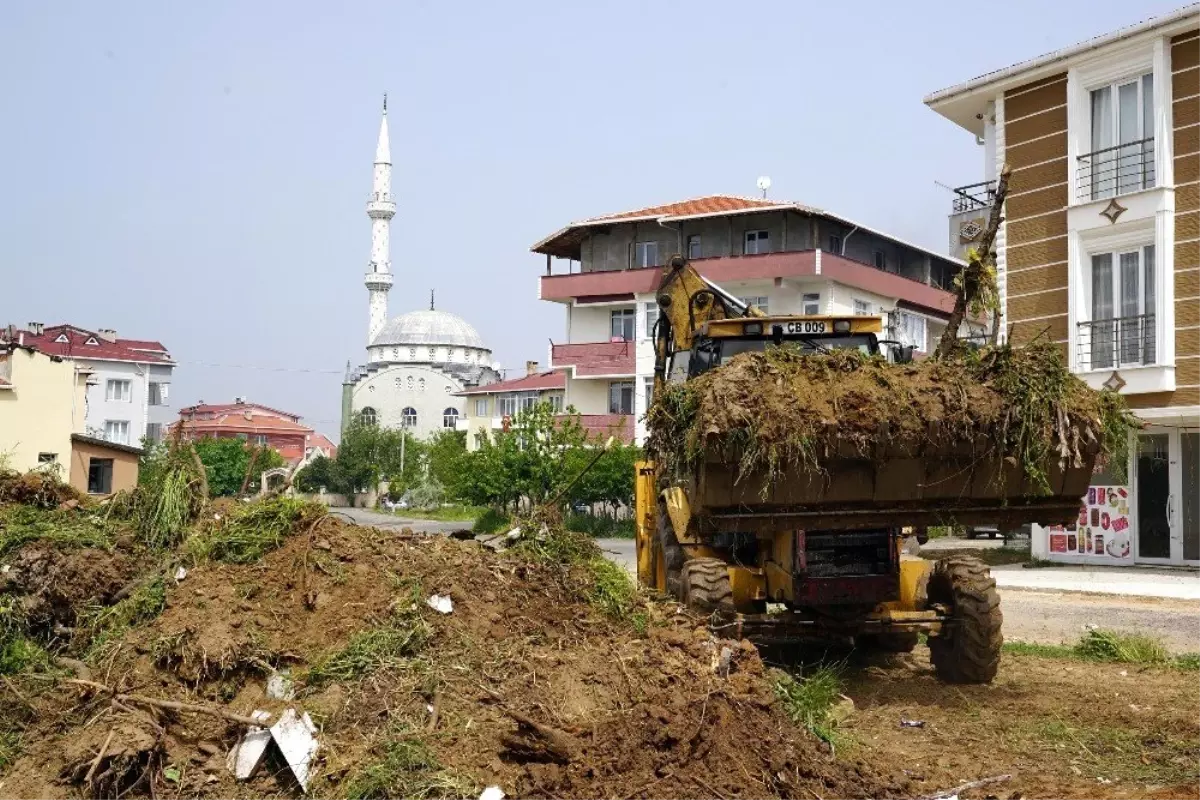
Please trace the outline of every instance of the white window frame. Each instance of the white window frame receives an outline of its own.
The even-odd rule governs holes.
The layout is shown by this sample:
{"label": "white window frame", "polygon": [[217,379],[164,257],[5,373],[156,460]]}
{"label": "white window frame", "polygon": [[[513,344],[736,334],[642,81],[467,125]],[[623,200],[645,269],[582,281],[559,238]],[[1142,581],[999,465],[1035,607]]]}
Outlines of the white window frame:
{"label": "white window frame", "polygon": [[129,379],[113,379],[109,378],[106,383],[106,389],[105,400],[111,402],[132,402],[132,381]]}
{"label": "white window frame", "polygon": [[868,316],[872,315],[871,307],[872,305],[870,302],[858,299],[853,299],[853,313],[857,316]]}
{"label": "white window frame", "polygon": [[894,333],[893,338],[905,345],[912,345],[917,352],[928,352],[929,328],[928,319],[922,315],[905,310],[899,309],[893,312],[892,326]]}
{"label": "white window frame", "polygon": [[873,251],[873,265],[877,270],[886,271],[887,262],[886,261],[886,255],[884,251],[877,249]]}
{"label": "white window frame", "polygon": [[804,315],[820,315],[821,293],[803,293],[801,297],[801,313]]}
{"label": "white window frame", "polygon": [[738,298],[740,301],[748,305],[753,305],[765,314],[769,314],[769,296],[747,296]]}
{"label": "white window frame", "polygon": [[456,429],[458,420],[461,416],[457,409],[452,407],[446,407],[443,412],[443,428],[450,429]]}
{"label": "white window frame", "polygon": [[510,393],[497,396],[496,415],[498,418],[509,417],[514,417],[517,412],[517,395]]}
{"label": "white window frame", "polygon": [[700,234],[689,234],[685,240],[687,257],[690,260],[702,258],[702,238]]}
{"label": "white window frame", "polygon": [[119,444],[128,444],[130,433],[130,422],[127,420],[105,420],[105,440],[111,442]]}
{"label": "white window frame", "polygon": [[536,407],[539,401],[539,397],[537,393],[533,392],[527,392],[517,395],[517,405],[519,413],[531,410]]}
{"label": "white window frame", "polygon": [[475,398],[474,409],[474,415],[478,418],[486,418],[488,415],[488,397],[483,397]]}
{"label": "white window frame", "polygon": [[[610,381],[608,396],[608,413],[622,415],[635,413],[636,395],[636,386],[632,380]],[[615,406],[623,406],[621,395],[614,395],[617,392],[623,393],[627,387],[629,391],[629,411],[627,412],[619,409],[614,411]],[[617,402],[613,403],[616,396]]]}
{"label": "white window frame", "polygon": [[771,253],[769,231],[765,229],[757,229],[744,231],[743,244],[743,255],[754,255]]}
{"label": "white window frame", "polygon": [[634,266],[640,268],[655,267],[660,266],[658,259],[659,241],[635,242],[634,249],[635,258],[634,261]]}
{"label": "white window frame", "polygon": [[654,301],[642,302],[643,332],[643,338],[653,338],[655,325],[659,315],[659,308],[657,302]]}
{"label": "white window frame", "polygon": [[263,434],[256,434],[254,437],[254,441],[257,446],[262,447],[266,447],[268,444],[268,436]]}
{"label": "white window frame", "polygon": [[401,427],[405,429],[415,428],[418,425],[419,417],[415,407],[408,406],[401,410]]}
{"label": "white window frame", "polygon": [[839,234],[829,234],[829,252],[839,255],[841,255],[844,242],[843,237]]}
{"label": "white window frame", "polygon": [[653,394],[654,378],[652,376],[643,378],[643,386],[644,400],[646,409],[649,409],[653,401]]}
{"label": "white window frame", "polygon": [[[150,381],[148,384],[148,405],[163,406],[168,405],[169,391],[170,382],[161,381]],[[155,395],[156,391],[158,396],[155,403]]]}
{"label": "white window frame", "polygon": [[[637,312],[636,308],[620,308],[610,310],[610,325],[609,329],[610,341],[619,338],[624,341],[633,341],[636,337]],[[614,332],[615,324],[619,317],[621,324],[621,332],[620,336]],[[625,336],[626,325],[628,327],[629,335]]]}
{"label": "white window frame", "polygon": [[555,414],[559,414],[563,413],[564,399],[562,394],[551,394],[547,399],[549,403],[551,412]]}

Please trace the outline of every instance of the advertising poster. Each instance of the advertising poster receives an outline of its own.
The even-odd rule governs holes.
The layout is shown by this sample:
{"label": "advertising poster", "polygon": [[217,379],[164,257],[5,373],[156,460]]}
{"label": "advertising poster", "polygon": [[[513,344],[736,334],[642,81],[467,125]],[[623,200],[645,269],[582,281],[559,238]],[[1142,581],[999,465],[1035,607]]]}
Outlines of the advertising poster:
{"label": "advertising poster", "polygon": [[1101,562],[1127,562],[1132,560],[1132,547],[1130,523],[1129,488],[1124,486],[1093,486],[1088,488],[1077,522],[1067,526],[1051,526],[1047,528],[1049,555],[1091,559]]}

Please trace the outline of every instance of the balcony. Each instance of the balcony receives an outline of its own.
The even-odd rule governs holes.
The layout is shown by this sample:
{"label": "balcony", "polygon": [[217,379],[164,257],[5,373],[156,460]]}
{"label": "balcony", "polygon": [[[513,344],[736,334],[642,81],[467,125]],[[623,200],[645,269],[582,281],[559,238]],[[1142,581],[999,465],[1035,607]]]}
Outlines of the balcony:
{"label": "balcony", "polygon": [[956,215],[961,213],[972,212],[991,207],[994,202],[997,184],[995,180],[990,180],[953,189],[952,214]]}
{"label": "balcony", "polygon": [[612,414],[583,414],[576,417],[579,423],[589,435],[603,439],[609,436],[615,436],[620,443],[631,443],[634,439],[634,415]]}
{"label": "balcony", "polygon": [[1100,320],[1078,323],[1076,363],[1078,371],[1083,372],[1130,367],[1151,366],[1156,363],[1156,341],[1155,318],[1153,314]]}
{"label": "balcony", "polygon": [[1127,194],[1155,187],[1155,147],[1153,137],[1098,150],[1078,157],[1076,173],[1076,199],[1080,204]]}
{"label": "balcony", "polygon": [[571,368],[571,377],[578,378],[605,377],[624,377],[634,375],[636,347],[634,341],[618,341],[614,342],[579,343],[575,344],[553,344],[551,352],[551,369]]}

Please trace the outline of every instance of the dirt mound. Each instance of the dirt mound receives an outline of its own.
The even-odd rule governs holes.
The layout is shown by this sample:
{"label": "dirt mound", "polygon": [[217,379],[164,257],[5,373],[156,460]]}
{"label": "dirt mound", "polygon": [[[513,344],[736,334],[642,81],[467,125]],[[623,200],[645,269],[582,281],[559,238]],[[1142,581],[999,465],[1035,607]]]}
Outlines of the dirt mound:
{"label": "dirt mound", "polygon": [[852,457],[876,460],[913,457],[945,450],[956,443],[992,450],[995,457],[1019,464],[1032,482],[1043,486],[1051,463],[1079,464],[1104,451],[1121,464],[1131,417],[1116,394],[1096,392],[1070,373],[1055,346],[1035,344],[1024,348],[997,348],[944,361],[926,360],[906,365],[892,365],[879,358],[844,350],[813,354],[786,346],[736,356],[725,365],[663,391],[648,415],[652,448],[663,455],[672,471],[688,471],[702,458],[715,452],[744,475],[759,469],[773,476],[795,467],[819,473],[830,459]]}
{"label": "dirt mound", "polygon": [[10,503],[46,509],[55,508],[65,503],[76,505],[85,502],[88,498],[73,487],[65,483],[52,472],[36,470],[23,473],[0,468],[0,503]]}
{"label": "dirt mound", "polygon": [[[320,729],[313,796],[476,796],[485,785],[498,785],[513,796],[595,797],[704,796],[887,796],[905,791],[865,766],[836,760],[818,741],[788,721],[750,645],[717,639],[673,605],[644,604],[636,617],[614,619],[596,602],[582,566],[493,552],[476,544],[356,528],[328,518],[306,527],[256,563],[199,563],[168,590],[162,615],[130,630],[92,664],[95,677],[119,693],[116,698],[83,684],[63,684],[28,698],[36,709],[20,738],[23,754],[0,781],[4,796],[126,795],[279,796],[298,792],[275,763],[247,783],[234,782],[223,761],[245,728],[237,721],[260,709],[276,714],[291,704],[310,713]],[[277,670],[294,682],[295,700],[267,698],[265,680]],[[120,736],[122,749],[104,754],[90,783],[79,765],[96,758],[110,729]],[[452,598],[453,612],[440,614],[425,603],[433,593]],[[219,710],[224,717],[178,710],[179,703]]]}
{"label": "dirt mound", "polygon": [[29,627],[50,629],[56,626],[73,626],[79,613],[90,606],[112,604],[134,576],[138,565],[135,559],[126,553],[89,547],[76,548],[60,544],[37,541],[26,544],[3,560],[7,568],[0,576],[0,591],[19,598],[19,612]]}

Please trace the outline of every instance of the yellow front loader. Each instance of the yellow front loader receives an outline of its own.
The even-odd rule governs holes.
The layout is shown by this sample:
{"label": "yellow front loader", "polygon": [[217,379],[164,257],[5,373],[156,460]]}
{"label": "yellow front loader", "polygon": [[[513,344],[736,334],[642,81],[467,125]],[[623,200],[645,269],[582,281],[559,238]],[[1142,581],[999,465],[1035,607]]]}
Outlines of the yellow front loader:
{"label": "yellow front loader", "polygon": [[[923,536],[925,527],[952,518],[965,524],[1015,524],[1071,519],[1087,486],[1092,464],[1052,472],[1053,493],[1038,492],[1002,461],[961,468],[967,455],[948,449],[943,458],[914,459],[884,452],[869,460],[848,454],[825,465],[825,474],[772,480],[765,475],[740,476],[715,453],[703,459],[690,475],[667,475],[651,453],[636,469],[637,574],[640,582],[709,615],[725,633],[762,642],[815,638],[841,640],[892,651],[911,651],[922,632],[927,633],[933,664],[942,678],[952,682],[990,682],[996,673],[1002,641],[999,597],[988,568],[975,558],[953,557],[934,563],[902,553],[906,536]],[[656,328],[655,397],[669,382],[684,381],[717,367],[738,353],[787,344],[818,352],[852,347],[899,362],[911,361],[912,349],[880,338],[882,323],[878,317],[766,316],[704,279],[685,259],[676,255],[664,269],[657,297],[660,313]]]}

